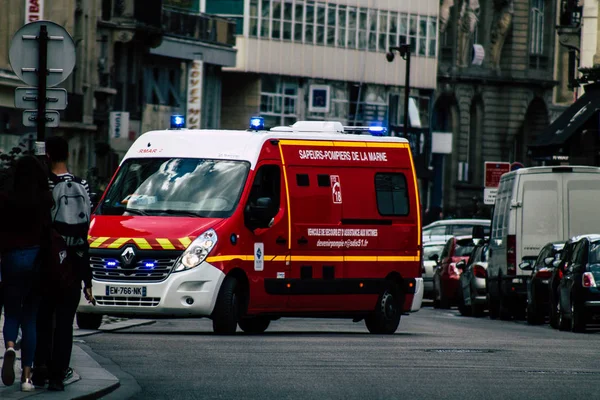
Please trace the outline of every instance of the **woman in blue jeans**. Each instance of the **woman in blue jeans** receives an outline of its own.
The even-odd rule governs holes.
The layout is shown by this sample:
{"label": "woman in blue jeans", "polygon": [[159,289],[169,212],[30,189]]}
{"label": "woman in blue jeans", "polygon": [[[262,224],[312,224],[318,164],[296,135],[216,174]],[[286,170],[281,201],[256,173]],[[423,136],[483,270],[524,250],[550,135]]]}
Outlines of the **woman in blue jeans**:
{"label": "woman in blue jeans", "polygon": [[0,232],[1,272],[3,289],[5,320],[3,332],[6,349],[2,365],[2,380],[5,385],[12,385],[15,379],[14,366],[16,356],[14,348],[20,327],[22,331],[21,354],[22,375],[21,380],[21,390],[26,391],[36,390],[31,381],[31,375],[36,343],[36,319],[40,296],[41,272],[40,251],[41,245],[47,242],[47,228],[50,223],[50,212],[52,205],[52,198],[48,188],[47,173],[44,165],[34,156],[23,156],[17,161],[14,171],[12,190],[0,194]]}

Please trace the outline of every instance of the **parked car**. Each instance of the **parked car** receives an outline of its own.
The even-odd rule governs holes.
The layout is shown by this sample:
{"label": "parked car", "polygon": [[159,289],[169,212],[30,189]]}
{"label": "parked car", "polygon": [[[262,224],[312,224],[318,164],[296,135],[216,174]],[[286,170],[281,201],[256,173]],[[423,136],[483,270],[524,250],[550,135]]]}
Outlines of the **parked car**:
{"label": "parked car", "polygon": [[441,261],[434,273],[434,308],[449,308],[451,305],[456,304],[457,294],[459,287],[459,282],[460,272],[455,265],[460,261],[468,259],[475,245],[471,236],[464,236],[460,237],[453,237],[448,240],[445,245],[441,255]]}
{"label": "parked car", "polygon": [[446,242],[442,241],[432,241],[423,244],[422,269],[422,276],[424,284],[424,298],[433,299],[433,278],[435,269],[441,259],[441,254],[445,246]]}
{"label": "parked car", "polygon": [[550,314],[549,291],[549,283],[554,269],[558,266],[565,243],[561,242],[552,242],[545,245],[540,252],[536,260],[533,263],[525,262],[520,265],[522,271],[531,271],[531,276],[527,282],[527,322],[530,324],[543,324],[545,320]]}
{"label": "parked car", "polygon": [[563,276],[558,287],[558,329],[563,330],[571,330],[575,332],[581,332],[585,331],[587,324],[600,317],[600,289],[596,282],[600,282],[600,235],[583,235],[573,239],[567,244],[570,248],[568,262],[564,259],[560,266]]}
{"label": "parked car", "polygon": [[519,267],[523,262],[535,260],[543,246],[547,243],[555,241],[564,241],[576,235],[596,233],[600,225],[600,215],[596,201],[600,194],[600,168],[581,166],[546,166],[542,167],[523,168],[502,175],[496,198],[492,220],[492,228],[490,244],[491,250],[487,273],[488,277],[487,286],[490,317],[506,319],[526,317],[527,281],[531,273],[523,270]]}
{"label": "parked car", "polygon": [[447,220],[440,220],[423,227],[422,234],[424,243],[431,241],[441,241],[446,242],[449,238],[470,235],[474,226],[484,226],[484,232],[487,237],[490,233],[491,220],[485,219],[449,219]]}
{"label": "parked car", "polygon": [[461,315],[466,316],[471,315],[475,317],[479,317],[483,315],[487,303],[486,294],[486,273],[489,256],[489,242],[485,241],[480,241],[474,248],[467,261],[460,261],[456,264],[457,268],[461,272],[459,280],[460,287],[459,291],[458,306]]}

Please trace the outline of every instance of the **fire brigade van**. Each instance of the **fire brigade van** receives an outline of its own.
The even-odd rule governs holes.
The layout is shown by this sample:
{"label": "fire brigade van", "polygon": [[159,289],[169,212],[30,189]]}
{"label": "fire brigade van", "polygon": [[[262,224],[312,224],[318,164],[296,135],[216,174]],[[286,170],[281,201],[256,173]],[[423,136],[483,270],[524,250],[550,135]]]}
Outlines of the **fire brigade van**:
{"label": "fire brigade van", "polygon": [[89,231],[90,263],[93,273],[93,294],[97,302],[95,306],[82,299],[76,320],[81,328],[94,329],[100,325],[102,315],[151,318],[210,317],[215,334],[234,334],[239,326],[245,332],[262,333],[273,320],[283,317],[325,317],[364,320],[370,333],[391,334],[396,331],[402,315],[420,310],[423,293],[421,273],[421,221],[417,182],[409,143],[404,139],[382,135],[382,128],[345,128],[338,122],[301,121],[291,126],[264,130],[262,118],[254,118],[248,131],[175,129],[147,132],[134,142],[122,161],[93,214]]}

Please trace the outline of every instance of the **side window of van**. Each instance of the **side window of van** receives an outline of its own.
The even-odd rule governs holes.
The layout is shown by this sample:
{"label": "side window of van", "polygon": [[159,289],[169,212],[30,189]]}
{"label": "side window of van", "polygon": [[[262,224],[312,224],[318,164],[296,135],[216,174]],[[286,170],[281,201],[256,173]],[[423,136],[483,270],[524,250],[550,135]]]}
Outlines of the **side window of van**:
{"label": "side window of van", "polygon": [[386,216],[405,216],[409,214],[409,201],[406,178],[403,174],[397,173],[376,173],[375,178],[375,187],[378,210],[381,215]]}
{"label": "side window of van", "polygon": [[255,176],[252,186],[248,201],[249,204],[256,205],[259,199],[269,198],[272,201],[268,213],[271,218],[277,215],[280,207],[281,185],[280,168],[276,165],[263,165],[258,170]]}

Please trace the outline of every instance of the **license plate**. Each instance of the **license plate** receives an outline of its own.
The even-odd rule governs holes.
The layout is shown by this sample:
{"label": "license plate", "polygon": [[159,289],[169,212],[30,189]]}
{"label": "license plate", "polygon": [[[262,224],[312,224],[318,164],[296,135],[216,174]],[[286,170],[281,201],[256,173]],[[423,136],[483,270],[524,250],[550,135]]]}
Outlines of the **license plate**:
{"label": "license plate", "polygon": [[547,279],[540,281],[544,284],[548,284],[549,282],[549,280]]}
{"label": "license plate", "polygon": [[106,296],[120,296],[141,297],[147,297],[147,287],[127,286],[106,286],[105,293],[106,291]]}

